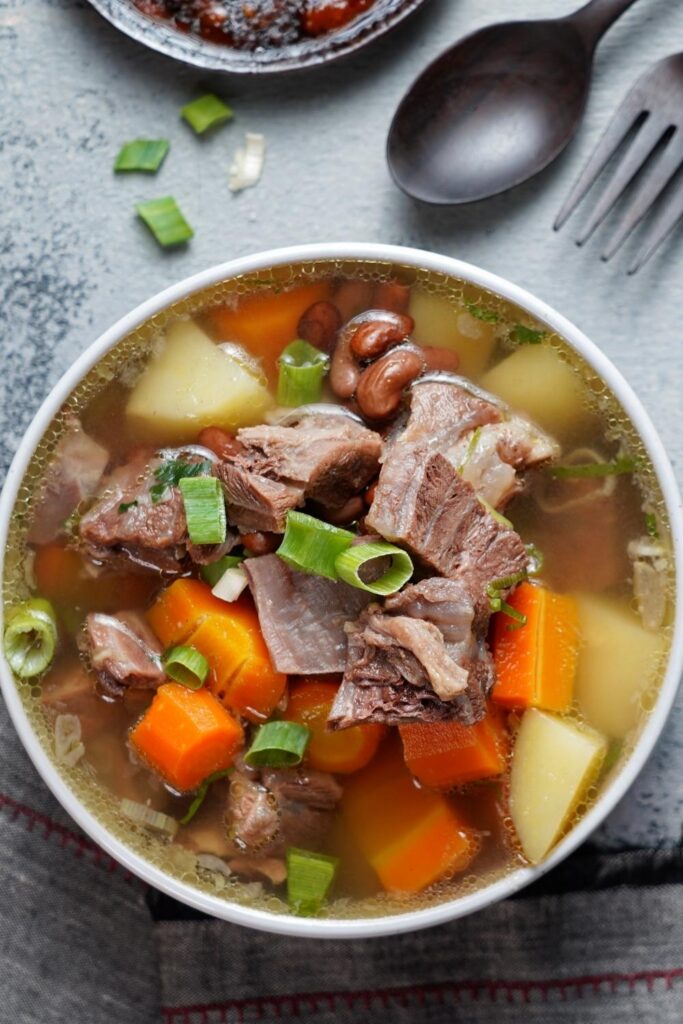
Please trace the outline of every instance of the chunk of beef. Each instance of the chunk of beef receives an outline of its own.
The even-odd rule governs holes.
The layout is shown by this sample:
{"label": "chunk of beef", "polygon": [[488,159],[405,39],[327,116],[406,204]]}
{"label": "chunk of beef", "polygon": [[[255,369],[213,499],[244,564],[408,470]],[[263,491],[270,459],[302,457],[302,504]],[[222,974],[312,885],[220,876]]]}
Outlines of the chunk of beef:
{"label": "chunk of beef", "polygon": [[95,493],[109,460],[109,452],[89,436],[82,428],[79,420],[74,417],[69,422],[67,431],[58,443],[41,485],[38,499],[27,538],[30,543],[45,544],[52,542],[63,532],[64,523],[83,501],[87,500]]}
{"label": "chunk of beef", "polygon": [[434,450],[441,451],[449,448],[476,428],[487,424],[500,422],[503,417],[503,409],[499,400],[476,389],[456,383],[425,380],[416,382],[412,387],[409,419],[399,440],[403,444],[428,443]]}
{"label": "chunk of beef", "polygon": [[161,647],[141,616],[133,612],[122,612],[115,615],[93,613],[87,614],[80,644],[99,680],[103,690],[112,697],[119,697],[129,688],[151,690],[167,680],[161,662]]}
{"label": "chunk of beef", "polygon": [[350,498],[358,494],[378,472],[382,443],[380,436],[349,417],[307,413],[291,426],[265,425],[241,429],[237,435],[242,450],[218,470],[226,491],[229,519],[247,533],[256,530],[281,533],[284,529],[287,512],[310,499],[331,512],[343,507]]}
{"label": "chunk of beef", "polygon": [[488,604],[487,586],[494,580],[520,572],[527,565],[527,554],[519,536],[493,516],[479,500],[472,487],[454,468],[444,456],[419,446],[410,446],[405,461],[398,463],[392,454],[382,471],[373,504],[366,518],[367,525],[386,538],[404,545],[423,563],[444,576],[459,577],[465,580],[474,604],[485,611]]}
{"label": "chunk of beef", "polygon": [[318,849],[328,833],[342,790],[334,778],[329,774],[299,767],[290,769],[264,769],[259,776],[237,772],[231,780],[227,813],[228,829],[237,851],[262,858],[282,857],[289,846],[299,846],[309,849]]}
{"label": "chunk of beef", "polygon": [[285,528],[287,513],[303,504],[305,499],[302,488],[277,481],[250,470],[236,462],[225,462],[218,468],[218,474],[223,484],[226,497],[228,517],[231,523],[237,524],[245,532],[263,531],[282,533]]}
{"label": "chunk of beef", "polygon": [[369,593],[322,577],[304,574],[292,569],[275,554],[245,560],[244,566],[256,605],[260,624],[273,664],[277,671],[290,674],[334,673],[343,672],[346,662],[347,642],[344,627],[346,622],[353,621],[373,597]]}
{"label": "chunk of beef", "polygon": [[293,426],[265,425],[241,429],[237,437],[246,449],[239,459],[253,471],[303,489],[305,498],[330,509],[340,509],[349,498],[361,491],[378,472],[382,443],[379,435],[351,418],[339,416],[308,414]]}

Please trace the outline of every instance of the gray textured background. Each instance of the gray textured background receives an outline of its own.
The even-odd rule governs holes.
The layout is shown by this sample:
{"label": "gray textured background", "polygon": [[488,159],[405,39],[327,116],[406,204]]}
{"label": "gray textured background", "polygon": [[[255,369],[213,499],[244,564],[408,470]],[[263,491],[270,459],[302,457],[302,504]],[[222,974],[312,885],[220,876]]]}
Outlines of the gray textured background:
{"label": "gray textured background", "polygon": [[[483,265],[534,291],[584,328],[625,374],[649,410],[681,478],[683,451],[681,428],[681,309],[683,305],[683,231],[677,234],[638,278],[626,279],[624,255],[608,266],[599,261],[599,239],[578,251],[572,240],[586,209],[559,235],[552,234],[551,222],[571,182],[626,88],[651,61],[683,47],[683,4],[678,0],[640,0],[611,30],[599,50],[593,91],[582,132],[567,154],[539,179],[482,205],[449,211],[416,207],[392,186],[384,162],[384,141],[390,117],[406,84],[446,42],[489,21],[567,13],[575,4],[569,0],[429,0],[423,11],[380,43],[336,66],[287,78],[256,80],[215,78],[171,62],[122,37],[85,3],[66,0],[0,0],[0,353],[0,468],[4,470],[37,405],[74,356],[117,318],[167,284],[217,262],[272,246],[339,239],[393,242],[437,250]],[[680,839],[683,804],[683,695],[649,766],[599,835],[604,846],[672,844]],[[197,235],[184,251],[162,253],[133,214],[134,201],[174,193]],[[260,186],[233,198],[227,190],[227,169],[244,130],[263,131],[268,139],[267,166]],[[158,177],[114,177],[111,167],[118,148],[125,139],[166,135],[173,147]],[[178,118],[179,108],[208,85],[229,98],[237,114],[233,124],[200,141]]]}

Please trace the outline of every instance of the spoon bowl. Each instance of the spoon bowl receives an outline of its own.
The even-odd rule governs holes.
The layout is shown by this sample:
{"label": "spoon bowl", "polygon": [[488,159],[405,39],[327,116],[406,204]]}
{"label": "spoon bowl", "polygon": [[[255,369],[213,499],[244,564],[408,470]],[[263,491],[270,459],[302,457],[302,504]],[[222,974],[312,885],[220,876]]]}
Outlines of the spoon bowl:
{"label": "spoon bowl", "polygon": [[449,205],[472,202],[500,193],[532,177],[555,159],[575,134],[583,113],[590,88],[593,51],[602,33],[633,0],[596,0],[569,18],[497,24],[480,29],[443,53],[424,70],[401,101],[390,127],[387,148],[388,166],[397,185],[408,194],[427,203]]}

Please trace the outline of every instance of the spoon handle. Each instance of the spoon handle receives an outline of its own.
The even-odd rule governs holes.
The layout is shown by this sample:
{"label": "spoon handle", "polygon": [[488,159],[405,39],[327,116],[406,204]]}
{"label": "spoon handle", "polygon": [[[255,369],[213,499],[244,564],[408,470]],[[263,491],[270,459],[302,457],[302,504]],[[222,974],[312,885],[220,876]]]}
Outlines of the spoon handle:
{"label": "spoon handle", "polygon": [[633,4],[636,0],[591,0],[567,19],[573,23],[591,49],[596,45],[605,32],[621,14]]}

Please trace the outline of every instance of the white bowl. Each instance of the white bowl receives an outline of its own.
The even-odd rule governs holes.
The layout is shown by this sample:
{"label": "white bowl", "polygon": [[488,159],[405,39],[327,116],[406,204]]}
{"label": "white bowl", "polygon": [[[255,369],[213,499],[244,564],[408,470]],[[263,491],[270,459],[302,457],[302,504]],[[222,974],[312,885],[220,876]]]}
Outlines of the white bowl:
{"label": "white bowl", "polygon": [[114,836],[82,804],[60,776],[32,729],[5,659],[0,659],[0,680],[4,697],[15,727],[33,763],[57,799],[89,836],[126,868],[170,896],[211,915],[264,931],[316,938],[370,937],[424,928],[461,917],[508,896],[542,876],[578,847],[614,808],[642,768],[659,736],[675,698],[683,666],[683,508],[669,460],[648,416],[625,380],[598,348],[570,322],[528,292],[491,273],[461,261],[418,250],[380,244],[330,243],[273,250],[222,264],[172,286],[128,314],[91,345],[67,371],[38,410],[13,460],[0,501],[0,577],[12,509],[26,468],[46,428],[82,377],[117,342],[162,309],[194,292],[229,278],[274,266],[311,260],[373,260],[412,266],[466,280],[518,304],[564,338],[607,383],[638,431],[656,473],[670,519],[676,569],[676,611],[672,647],[658,697],[626,765],[572,830],[539,866],[523,867],[480,890],[444,903],[402,914],[366,919],[304,919],[231,904],[175,879],[147,861]]}

